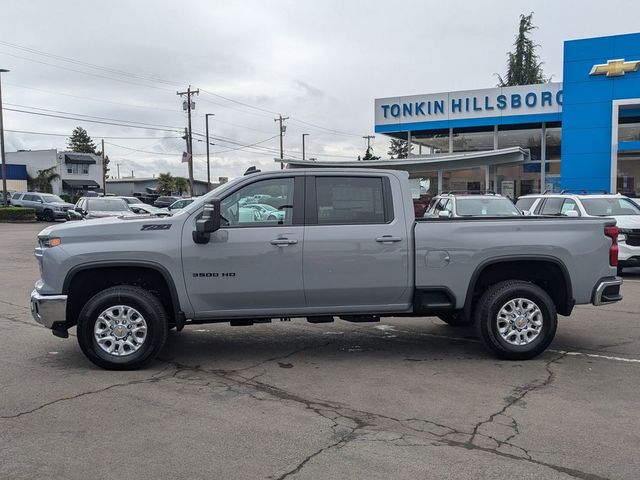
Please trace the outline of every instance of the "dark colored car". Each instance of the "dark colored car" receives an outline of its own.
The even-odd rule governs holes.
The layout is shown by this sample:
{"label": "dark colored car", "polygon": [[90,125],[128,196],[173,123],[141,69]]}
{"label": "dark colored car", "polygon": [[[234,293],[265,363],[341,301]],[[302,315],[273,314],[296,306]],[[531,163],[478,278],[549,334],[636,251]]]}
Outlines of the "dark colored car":
{"label": "dark colored car", "polygon": [[169,196],[161,196],[157,198],[153,204],[156,207],[160,208],[164,208],[168,207],[180,199],[179,197]]}
{"label": "dark colored car", "polygon": [[135,215],[135,214],[124,200],[118,198],[100,197],[84,197],[79,199],[75,206],[75,211],[81,214],[85,219],[109,217],[127,215]]}

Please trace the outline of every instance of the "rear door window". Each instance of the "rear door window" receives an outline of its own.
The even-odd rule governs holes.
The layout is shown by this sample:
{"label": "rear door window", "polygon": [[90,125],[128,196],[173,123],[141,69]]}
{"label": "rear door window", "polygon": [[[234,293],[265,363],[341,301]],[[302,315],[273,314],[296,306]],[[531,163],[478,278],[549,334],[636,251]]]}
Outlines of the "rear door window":
{"label": "rear door window", "polygon": [[316,177],[317,213],[317,224],[380,224],[391,220],[385,207],[385,197],[382,177],[323,177]]}
{"label": "rear door window", "polygon": [[547,198],[544,202],[540,211],[541,215],[560,215],[562,207],[564,200],[563,198]]}
{"label": "rear door window", "polygon": [[574,211],[576,212],[578,216],[580,216],[580,212],[578,207],[576,203],[573,199],[565,199],[561,209],[561,214],[566,216],[570,211]]}
{"label": "rear door window", "polygon": [[533,205],[537,199],[535,198],[520,198],[516,203],[516,207],[521,211],[530,211]]}

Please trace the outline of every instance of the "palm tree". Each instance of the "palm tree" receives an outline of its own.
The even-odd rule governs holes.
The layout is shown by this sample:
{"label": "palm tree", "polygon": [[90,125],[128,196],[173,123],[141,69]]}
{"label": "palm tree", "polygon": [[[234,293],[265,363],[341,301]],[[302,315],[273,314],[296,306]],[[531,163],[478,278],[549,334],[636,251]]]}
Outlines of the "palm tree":
{"label": "palm tree", "polygon": [[180,177],[175,177],[174,187],[177,192],[181,195],[182,195],[182,193],[189,190],[189,184],[186,178]]}
{"label": "palm tree", "polygon": [[56,171],[56,166],[51,167],[43,170],[38,170],[38,174],[35,178],[29,177],[28,181],[29,189],[45,193],[52,193],[52,187],[51,182],[55,180],[60,178],[60,176]]}
{"label": "palm tree", "polygon": [[160,194],[165,195],[169,195],[175,190],[176,186],[176,180],[168,171],[167,173],[160,173],[158,176],[157,185],[156,189]]}

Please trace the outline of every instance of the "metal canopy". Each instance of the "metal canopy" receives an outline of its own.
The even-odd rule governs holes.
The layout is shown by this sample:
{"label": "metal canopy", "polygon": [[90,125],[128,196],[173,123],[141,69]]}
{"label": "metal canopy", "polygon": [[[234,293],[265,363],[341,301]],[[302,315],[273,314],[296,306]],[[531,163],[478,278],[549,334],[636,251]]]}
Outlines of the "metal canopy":
{"label": "metal canopy", "polygon": [[442,170],[456,170],[480,167],[484,166],[510,164],[526,162],[530,159],[529,150],[518,147],[512,147],[497,150],[474,152],[464,152],[449,154],[441,154],[417,156],[413,155],[409,158],[401,159],[386,159],[363,161],[317,161],[286,159],[282,160],[278,158],[274,160],[278,163],[282,162],[288,164],[288,168],[338,167],[373,168],[403,170],[413,173],[421,173]]}
{"label": "metal canopy", "polygon": [[73,189],[82,188],[91,188],[89,189],[99,188],[99,184],[92,180],[68,180],[63,180],[63,184],[70,188],[75,188]]}
{"label": "metal canopy", "polygon": [[96,160],[92,158],[88,155],[74,154],[64,154],[66,164],[97,164]]}

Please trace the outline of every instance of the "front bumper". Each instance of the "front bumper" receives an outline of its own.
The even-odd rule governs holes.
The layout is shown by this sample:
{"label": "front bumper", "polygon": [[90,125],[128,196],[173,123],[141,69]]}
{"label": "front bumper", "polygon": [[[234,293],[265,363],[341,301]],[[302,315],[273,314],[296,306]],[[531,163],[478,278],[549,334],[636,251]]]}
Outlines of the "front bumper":
{"label": "front bumper", "polygon": [[620,293],[620,288],[623,282],[622,277],[610,277],[601,279],[594,289],[592,300],[592,304],[596,306],[614,303],[622,300],[622,296]]}
{"label": "front bumper", "polygon": [[35,321],[52,330],[56,324],[64,323],[66,320],[66,313],[67,295],[41,295],[34,289],[31,294],[31,312]]}

